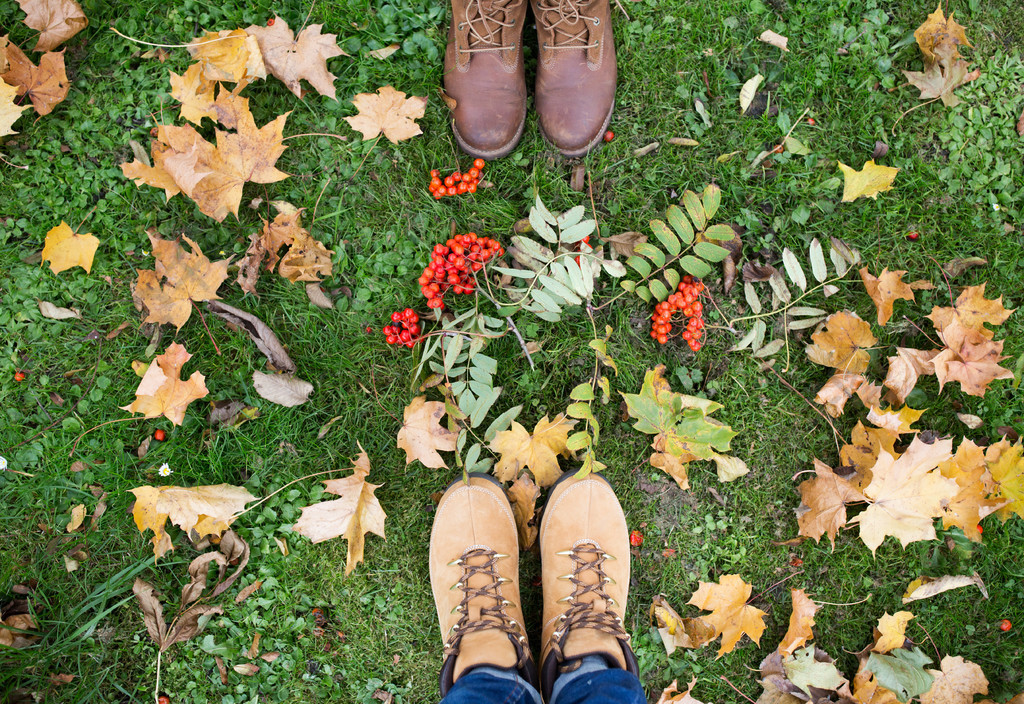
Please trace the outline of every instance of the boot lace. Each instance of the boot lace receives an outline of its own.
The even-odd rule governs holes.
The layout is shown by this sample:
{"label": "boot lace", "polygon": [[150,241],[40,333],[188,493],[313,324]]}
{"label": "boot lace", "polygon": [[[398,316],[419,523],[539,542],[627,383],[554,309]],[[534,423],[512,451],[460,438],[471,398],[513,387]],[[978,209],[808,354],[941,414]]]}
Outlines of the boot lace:
{"label": "boot lace", "polygon": [[[493,629],[509,634],[518,655],[517,667],[522,669],[526,664],[530,655],[524,646],[526,639],[520,631],[520,624],[507,613],[506,608],[513,603],[500,595],[500,585],[511,581],[498,575],[496,565],[499,560],[510,557],[486,548],[472,548],[450,564],[462,567],[461,579],[450,589],[460,589],[463,594],[461,601],[452,611],[462,613],[461,619],[451,628],[451,636],[444,647],[444,656],[458,655],[463,637],[474,632]],[[493,603],[481,607],[479,618],[470,619],[469,604],[473,599],[483,599]],[[478,575],[486,576],[489,581],[481,587],[469,587],[470,578]]]}
{"label": "boot lace", "polygon": [[595,0],[539,0],[535,14],[542,29],[552,32],[552,42],[542,44],[542,49],[590,49],[599,46],[598,41],[590,42],[590,31],[601,23],[599,18],[584,12]]}
{"label": "boot lace", "polygon": [[475,53],[511,50],[516,48],[516,43],[506,44],[503,34],[505,29],[514,27],[516,21],[513,16],[525,0],[469,0],[465,9],[464,17],[457,27],[459,31],[469,27],[468,47],[457,49],[461,53]]}
{"label": "boot lace", "polygon": [[[617,613],[608,608],[619,605],[606,593],[605,586],[616,582],[604,572],[604,562],[616,559],[595,545],[586,543],[557,554],[569,556],[573,563],[572,572],[558,577],[572,582],[574,588],[573,593],[561,600],[570,606],[559,618],[560,626],[553,632],[551,649],[559,661],[565,660],[563,649],[570,632],[575,628],[595,629],[613,636],[623,643],[628,643],[629,638]],[[585,582],[582,575],[588,572],[592,573],[594,578]],[[582,601],[582,597],[593,594],[595,599]]]}

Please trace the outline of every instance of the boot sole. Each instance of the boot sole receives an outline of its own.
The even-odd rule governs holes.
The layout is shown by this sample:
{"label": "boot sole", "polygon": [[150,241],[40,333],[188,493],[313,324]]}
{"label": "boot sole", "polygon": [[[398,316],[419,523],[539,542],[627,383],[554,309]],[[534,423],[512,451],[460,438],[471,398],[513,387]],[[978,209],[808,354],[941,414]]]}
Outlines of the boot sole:
{"label": "boot sole", "polygon": [[584,156],[594,149],[601,142],[608,127],[614,110],[614,101],[606,116],[602,125],[594,139],[582,148],[572,151],[565,151],[552,141],[545,132],[542,126],[538,123],[539,130],[544,140],[556,148],[566,159],[578,158]]}
{"label": "boot sole", "polygon": [[452,130],[458,145],[464,152],[471,156],[489,161],[501,158],[507,155],[513,151],[520,141],[524,131],[526,120],[525,114],[515,134],[511,140],[504,145],[495,150],[487,151],[480,150],[468,144],[462,137],[454,120],[452,122]]}

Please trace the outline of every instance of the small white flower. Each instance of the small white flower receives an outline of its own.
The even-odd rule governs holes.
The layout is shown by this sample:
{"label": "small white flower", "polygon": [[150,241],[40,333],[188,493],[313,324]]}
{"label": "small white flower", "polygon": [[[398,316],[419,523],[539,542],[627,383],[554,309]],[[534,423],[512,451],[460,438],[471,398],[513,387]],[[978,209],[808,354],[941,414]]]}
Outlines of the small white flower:
{"label": "small white flower", "polygon": [[1001,206],[997,203],[993,203],[992,206],[993,210],[995,211],[999,211],[1001,210]]}
{"label": "small white flower", "polygon": [[8,462],[7,461],[4,457],[0,456],[0,471],[4,471],[7,470],[8,466]]}
{"label": "small white flower", "polygon": [[159,467],[158,472],[159,476],[164,477],[170,476],[173,472],[166,462]]}

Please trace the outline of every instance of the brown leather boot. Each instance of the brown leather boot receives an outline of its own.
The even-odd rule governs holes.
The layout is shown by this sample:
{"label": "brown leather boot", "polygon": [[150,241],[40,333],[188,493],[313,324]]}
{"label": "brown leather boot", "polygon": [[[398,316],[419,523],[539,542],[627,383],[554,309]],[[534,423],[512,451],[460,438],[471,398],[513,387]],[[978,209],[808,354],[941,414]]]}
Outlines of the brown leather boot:
{"label": "brown leather boot", "polygon": [[549,699],[556,677],[563,671],[571,671],[579,659],[589,655],[601,655],[610,665],[638,674],[637,661],[629,645],[629,637],[623,626],[629,581],[630,560],[628,531],[623,511],[611,486],[600,475],[591,475],[583,479],[567,474],[552,487],[542,519],[539,534],[543,584],[544,618],[540,680],[545,701]]}
{"label": "brown leather boot", "polygon": [[489,160],[499,158],[511,152],[521,137],[526,117],[526,89],[522,45],[522,31],[527,9],[525,0],[452,0],[452,15],[445,57],[445,92],[457,102],[453,115],[453,130],[458,145],[470,155]]}
{"label": "brown leather boot", "polygon": [[510,505],[500,484],[488,475],[472,474],[468,484],[460,480],[450,486],[440,500],[435,516],[430,542],[429,559],[431,584],[445,646],[445,660],[439,677],[442,698],[458,678],[470,668],[482,665],[517,669],[522,677],[536,687],[537,678],[524,629],[519,594],[518,563],[519,552],[516,525]]}
{"label": "brown leather boot", "polygon": [[617,72],[609,0],[531,0],[537,23],[539,50],[535,102],[542,134],[567,158],[583,156],[601,141],[609,123],[613,109]]}

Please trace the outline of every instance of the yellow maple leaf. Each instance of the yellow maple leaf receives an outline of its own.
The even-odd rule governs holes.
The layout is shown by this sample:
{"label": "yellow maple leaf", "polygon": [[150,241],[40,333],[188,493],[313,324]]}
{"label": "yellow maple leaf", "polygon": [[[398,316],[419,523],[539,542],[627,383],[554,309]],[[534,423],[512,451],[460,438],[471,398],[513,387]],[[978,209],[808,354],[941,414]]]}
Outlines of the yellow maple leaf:
{"label": "yellow maple leaf", "polygon": [[943,477],[937,469],[938,465],[952,457],[952,443],[951,439],[937,440],[929,445],[916,436],[907,450],[897,458],[886,452],[880,452],[877,462],[872,468],[872,481],[863,491],[871,501],[867,509],[849,521],[860,525],[860,538],[874,552],[887,536],[897,537],[904,548],[911,542],[936,538],[933,519],[942,516],[944,506],[955,497],[959,489],[956,481]]}
{"label": "yellow maple leaf", "polygon": [[990,473],[995,483],[997,497],[1009,503],[998,509],[997,514],[1004,523],[1014,513],[1024,519],[1024,459],[1022,455],[1023,446],[1019,443],[1012,445],[1005,438],[987,448],[985,459]]}
{"label": "yellow maple leaf", "polygon": [[157,356],[154,363],[150,364],[142,378],[136,393],[136,400],[121,409],[134,413],[142,413],[146,418],[167,417],[174,425],[181,425],[188,405],[193,401],[208,395],[204,375],[196,371],[186,380],[181,379],[181,368],[192,357],[183,346],[177,343],[172,343],[163,354]]}
{"label": "yellow maple leaf", "polygon": [[144,486],[129,490],[137,497],[133,509],[133,516],[137,527],[143,534],[148,528],[154,532],[153,542],[155,559],[159,558],[174,547],[170,537],[164,530],[168,520],[187,533],[194,530],[200,538],[207,536],[219,536],[227,529],[247,503],[255,499],[245,488],[224,484],[214,485],[190,487],[166,486],[162,487]]}
{"label": "yellow maple leaf", "polygon": [[854,374],[837,371],[816,394],[814,402],[825,406],[826,412],[832,417],[838,417],[842,415],[846,403],[852,396],[867,380],[862,374]]}
{"label": "yellow maple leaf", "polygon": [[359,562],[363,562],[366,533],[371,532],[385,539],[385,520],[387,516],[374,492],[382,485],[373,485],[367,481],[370,470],[370,464],[366,452],[362,450],[354,463],[352,475],[341,479],[324,480],[325,492],[337,495],[342,498],[322,502],[302,508],[302,515],[293,527],[293,531],[311,539],[314,544],[337,537],[345,537],[348,547],[345,574],[350,574]]}
{"label": "yellow maple leaf", "polygon": [[958,46],[972,47],[965,34],[965,28],[954,20],[952,15],[947,19],[944,15],[941,0],[936,10],[927,17],[924,23],[915,30],[914,36],[927,62],[936,61],[940,59],[959,59]]}
{"label": "yellow maple leaf", "polygon": [[17,88],[8,84],[0,79],[0,137],[17,133],[12,128],[13,124],[28,107],[14,104],[14,99],[18,94]]}
{"label": "yellow maple leaf", "polygon": [[814,615],[820,607],[808,597],[805,591],[801,589],[791,589],[792,611],[787,631],[777,649],[785,656],[791,655],[795,650],[803,646],[813,638]]}
{"label": "yellow maple leaf", "polygon": [[892,615],[887,612],[879,619],[876,636],[876,641],[872,648],[873,651],[883,654],[902,647],[906,639],[905,633],[907,626],[914,616],[910,611],[900,611]]}
{"label": "yellow maple leaf", "polygon": [[425,115],[426,98],[414,96],[407,98],[405,93],[397,90],[389,85],[378,89],[376,93],[361,93],[356,95],[352,102],[358,111],[357,115],[344,118],[352,128],[362,134],[364,140],[374,139],[383,133],[393,144],[423,133],[415,121]]}
{"label": "yellow maple leaf", "polygon": [[650,618],[657,628],[668,656],[671,656],[678,647],[692,649],[702,647],[719,635],[714,626],[701,618],[682,618],[672,607],[663,595],[656,595],[653,600],[649,612]]}
{"label": "yellow maple leaf", "polygon": [[678,680],[673,680],[671,684],[663,690],[656,704],[703,704],[700,701],[693,697],[691,693],[695,684],[697,683],[697,678],[693,677],[689,683],[685,691],[680,692],[678,688]]}
{"label": "yellow maple leaf", "polygon": [[939,464],[939,469],[942,475],[957,482],[959,490],[955,497],[943,508],[943,528],[959,527],[967,538],[975,542],[982,542],[982,534],[979,529],[981,519],[1008,503],[1005,499],[991,499],[986,497],[996,492],[996,484],[985,463],[984,451],[970,440],[964,439],[951,459]]}
{"label": "yellow maple leaf", "polygon": [[287,253],[282,257],[278,271],[281,276],[291,281],[319,282],[322,278],[331,275],[333,250],[328,250],[322,243],[314,238],[305,230],[301,229],[297,233]]}
{"label": "yellow maple leaf", "polygon": [[56,274],[76,266],[81,267],[90,273],[95,253],[99,245],[99,240],[90,233],[78,234],[73,232],[63,220],[60,225],[54,227],[47,232],[41,257],[43,262],[49,262],[51,270]]}
{"label": "yellow maple leaf", "polygon": [[920,697],[921,704],[973,704],[976,694],[988,694],[989,683],[980,666],[961,657],[948,655],[943,657],[940,664],[941,670],[929,669],[928,671],[934,678],[932,687]]}
{"label": "yellow maple leaf", "polygon": [[902,404],[915,387],[917,381],[921,375],[931,375],[935,373],[934,360],[941,350],[926,350],[898,347],[896,356],[888,357],[889,367],[883,385],[891,390],[891,397],[897,404]]}
{"label": "yellow maple leaf", "polygon": [[209,32],[194,40],[188,46],[189,52],[198,62],[206,79],[213,81],[225,81],[239,83],[236,92],[253,80],[267,77],[266,68],[257,40],[241,29]]}
{"label": "yellow maple leaf", "polygon": [[514,515],[519,537],[519,546],[521,550],[529,550],[535,543],[539,532],[536,503],[540,495],[540,489],[530,478],[528,474],[523,474],[514,481],[508,490],[508,496]]}
{"label": "yellow maple leaf", "polygon": [[491,450],[501,455],[494,469],[494,474],[502,481],[510,481],[515,479],[523,469],[529,468],[538,486],[545,487],[552,485],[561,475],[557,454],[568,452],[566,445],[568,434],[575,424],[576,420],[570,420],[563,414],[559,414],[553,421],[549,421],[546,415],[537,423],[531,435],[519,422],[513,421],[509,430],[498,432],[489,446]]}
{"label": "yellow maple leaf", "polygon": [[871,469],[877,461],[879,452],[883,450],[892,455],[897,455],[893,445],[899,440],[899,434],[884,428],[871,428],[858,421],[851,435],[851,442],[840,449],[840,457],[843,466],[850,467],[856,472],[856,476],[849,479],[860,491],[871,482]]}
{"label": "yellow maple leaf", "polygon": [[27,16],[24,21],[27,26],[41,32],[32,51],[41,52],[50,51],[88,26],[88,21],[80,5],[73,0],[17,0],[20,6]]}
{"label": "yellow maple leaf", "polygon": [[826,319],[823,328],[811,335],[813,343],[805,349],[808,356],[815,363],[834,368],[850,374],[860,374],[866,371],[871,358],[866,350],[876,344],[877,340],[871,332],[869,324],[850,311],[842,311],[831,315]]}
{"label": "yellow maple leaf", "polygon": [[923,414],[927,409],[916,410],[907,405],[897,409],[890,408],[884,410],[878,407],[870,408],[866,419],[878,427],[891,431],[897,434],[916,433],[920,431],[911,427]]}
{"label": "yellow maple leaf", "polygon": [[851,202],[861,197],[870,197],[876,200],[879,193],[891,190],[892,184],[899,169],[875,164],[874,160],[868,160],[860,172],[839,161],[838,165],[844,176],[844,189],[842,202]]}
{"label": "yellow maple leaf", "polygon": [[1002,304],[1002,297],[991,299],[984,298],[986,283],[976,286],[966,287],[959,295],[953,307],[943,307],[935,306],[927,317],[931,319],[937,331],[941,333],[951,324],[957,320],[965,327],[976,330],[988,339],[992,339],[995,333],[984,324],[1002,325],[1016,309],[1006,309]]}
{"label": "yellow maple leaf", "polygon": [[819,541],[823,535],[827,534],[834,550],[835,544],[835,537],[839,529],[845,526],[847,521],[846,506],[851,503],[863,502],[867,500],[861,490],[848,479],[838,475],[827,465],[815,459],[814,463],[816,478],[805,480],[799,485],[802,503],[796,512],[798,517],[799,534]]}
{"label": "yellow maple leaf", "polygon": [[170,71],[171,96],[181,103],[180,116],[193,123],[199,125],[205,116],[216,120],[216,113],[213,109],[213,104],[215,100],[214,91],[215,82],[204,77],[201,65],[197,63],[190,66],[184,74],[180,76]]}
{"label": "yellow maple leaf", "polygon": [[441,422],[445,415],[445,403],[436,401],[427,402],[425,396],[418,396],[404,410],[403,425],[397,436],[398,447],[406,451],[406,465],[418,459],[424,466],[432,468],[443,468],[448,467],[437,451],[455,451],[458,434],[442,426]]}
{"label": "yellow maple leaf", "polygon": [[741,637],[746,634],[757,644],[765,628],[763,618],[766,613],[746,603],[752,593],[752,586],[744,581],[737,575],[724,575],[717,584],[713,583],[699,582],[699,588],[687,603],[712,612],[702,618],[713,626],[718,634],[722,635],[721,647],[718,652],[718,658],[733,650]]}

